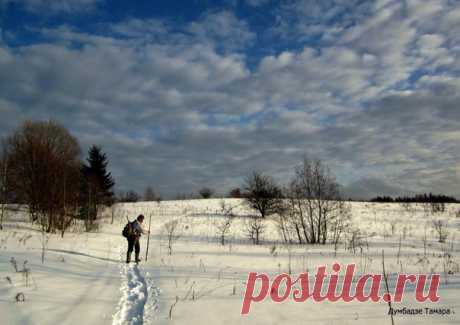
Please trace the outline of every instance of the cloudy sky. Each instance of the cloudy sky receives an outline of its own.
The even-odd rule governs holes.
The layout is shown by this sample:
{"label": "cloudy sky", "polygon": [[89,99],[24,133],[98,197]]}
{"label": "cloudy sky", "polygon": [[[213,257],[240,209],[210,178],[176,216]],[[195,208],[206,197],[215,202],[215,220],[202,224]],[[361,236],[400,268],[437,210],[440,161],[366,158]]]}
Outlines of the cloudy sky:
{"label": "cloudy sky", "polygon": [[80,141],[84,151],[93,143],[101,145],[108,155],[118,189],[142,191],[149,184],[165,196],[195,191],[205,185],[223,192],[242,183],[242,179],[252,170],[264,171],[285,182],[305,155],[326,160],[347,194],[362,197],[429,191],[460,196],[460,2],[453,0],[360,0],[300,0],[286,1],[252,0],[217,1],[205,0],[181,1],[35,0],[0,0],[0,135],[6,135],[26,119],[55,119],[68,128]]}

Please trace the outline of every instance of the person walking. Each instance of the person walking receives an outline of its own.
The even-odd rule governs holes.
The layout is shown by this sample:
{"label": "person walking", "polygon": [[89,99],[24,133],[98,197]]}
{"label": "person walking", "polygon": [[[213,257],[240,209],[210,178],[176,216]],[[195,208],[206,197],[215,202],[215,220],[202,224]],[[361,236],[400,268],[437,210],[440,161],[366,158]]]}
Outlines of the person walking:
{"label": "person walking", "polygon": [[128,243],[128,247],[126,263],[130,263],[133,250],[135,251],[135,261],[136,263],[140,262],[139,254],[140,252],[140,238],[142,234],[149,234],[150,232],[142,227],[142,224],[145,218],[142,214],[137,217],[137,219],[130,224],[131,230],[127,237]]}

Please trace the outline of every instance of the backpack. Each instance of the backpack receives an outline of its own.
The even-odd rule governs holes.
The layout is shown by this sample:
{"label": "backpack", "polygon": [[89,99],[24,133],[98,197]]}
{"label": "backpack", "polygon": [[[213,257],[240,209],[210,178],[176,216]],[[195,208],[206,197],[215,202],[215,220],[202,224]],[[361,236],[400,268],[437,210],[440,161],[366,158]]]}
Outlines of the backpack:
{"label": "backpack", "polygon": [[123,229],[122,234],[125,238],[131,237],[133,234],[133,230],[132,223],[130,222],[128,222]]}

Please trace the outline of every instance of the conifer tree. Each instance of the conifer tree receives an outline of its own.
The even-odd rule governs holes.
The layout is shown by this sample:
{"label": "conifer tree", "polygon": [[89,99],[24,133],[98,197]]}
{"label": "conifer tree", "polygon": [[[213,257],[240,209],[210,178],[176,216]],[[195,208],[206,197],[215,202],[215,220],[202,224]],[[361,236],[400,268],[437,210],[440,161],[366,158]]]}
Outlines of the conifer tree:
{"label": "conifer tree", "polygon": [[87,230],[90,230],[93,223],[97,216],[98,208],[102,205],[112,205],[114,201],[114,197],[113,188],[115,183],[111,174],[107,169],[108,163],[106,154],[102,152],[101,148],[95,145],[94,145],[89,149],[88,154],[87,163],[82,165],[81,169],[82,177],[81,211],[80,212],[81,217],[86,220],[86,226]]}

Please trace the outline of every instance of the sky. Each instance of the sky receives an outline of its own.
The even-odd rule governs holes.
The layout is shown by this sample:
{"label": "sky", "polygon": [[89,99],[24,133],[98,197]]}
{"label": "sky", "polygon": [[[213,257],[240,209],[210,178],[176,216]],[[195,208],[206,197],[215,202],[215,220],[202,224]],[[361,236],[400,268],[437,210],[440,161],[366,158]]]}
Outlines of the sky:
{"label": "sky", "polygon": [[233,187],[242,186],[245,176],[256,170],[272,175],[281,183],[287,183],[304,156],[323,160],[336,176],[346,197],[367,198],[379,195],[398,195],[422,192],[443,193],[460,197],[460,1],[446,0],[321,0],[272,1],[268,0],[117,1],[99,0],[0,0],[0,136],[6,136],[26,119],[58,121],[77,137],[85,154],[91,144],[99,144],[109,157],[109,167],[116,181],[117,190],[134,190],[142,193],[148,185],[165,197],[196,192],[206,185],[222,195]]}

